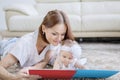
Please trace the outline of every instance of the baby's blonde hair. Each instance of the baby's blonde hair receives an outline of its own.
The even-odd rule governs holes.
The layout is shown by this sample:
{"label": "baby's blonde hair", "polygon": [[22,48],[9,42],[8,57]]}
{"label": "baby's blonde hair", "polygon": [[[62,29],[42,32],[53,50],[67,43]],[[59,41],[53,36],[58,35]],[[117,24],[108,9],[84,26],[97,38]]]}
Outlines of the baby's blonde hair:
{"label": "baby's blonde hair", "polygon": [[76,42],[69,39],[65,40],[64,40],[62,44],[63,47],[63,45],[66,46],[71,47],[75,44],[78,44]]}
{"label": "baby's blonde hair", "polygon": [[73,55],[73,57],[78,58],[80,58],[81,52],[81,48],[79,44],[75,41],[73,41],[68,39],[66,40],[62,43],[61,50],[66,51],[68,51],[72,53]]}

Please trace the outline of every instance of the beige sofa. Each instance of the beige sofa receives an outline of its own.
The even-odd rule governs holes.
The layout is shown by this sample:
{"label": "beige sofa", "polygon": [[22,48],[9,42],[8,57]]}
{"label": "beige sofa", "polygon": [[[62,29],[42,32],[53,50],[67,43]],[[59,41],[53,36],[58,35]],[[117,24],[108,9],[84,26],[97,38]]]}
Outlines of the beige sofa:
{"label": "beige sofa", "polygon": [[17,4],[9,6],[7,6],[4,8],[6,15],[7,30],[2,32],[1,33],[3,37],[7,37],[20,36],[25,34],[26,33],[33,31],[38,28],[41,23],[43,18],[49,10],[58,9],[63,10],[68,16],[69,17],[73,32],[75,37],[120,37],[120,0],[36,0],[36,4],[32,5],[22,4]]}

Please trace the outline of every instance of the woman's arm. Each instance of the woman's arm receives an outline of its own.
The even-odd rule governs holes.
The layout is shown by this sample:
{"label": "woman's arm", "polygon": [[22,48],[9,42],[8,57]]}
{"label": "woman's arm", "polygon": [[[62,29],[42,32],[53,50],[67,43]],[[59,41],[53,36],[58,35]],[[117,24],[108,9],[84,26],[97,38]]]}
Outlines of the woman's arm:
{"label": "woman's arm", "polygon": [[6,69],[7,68],[10,66],[11,66],[19,61],[12,55],[10,54],[6,55],[0,62],[0,79],[7,80],[13,80],[17,77],[16,76],[8,72]]}
{"label": "woman's arm", "polygon": [[38,63],[37,63],[34,65],[30,67],[23,68],[21,71],[25,73],[27,73],[29,69],[42,69],[47,65],[51,58],[51,51],[48,51],[46,54],[44,59]]}
{"label": "woman's arm", "polygon": [[22,73],[23,75],[23,73],[27,75],[26,76],[25,78],[29,80],[30,78],[30,80],[34,79],[32,80],[36,80],[40,78],[42,78],[38,75],[29,75],[29,70],[42,69],[46,66],[48,62],[44,60],[40,62],[33,66],[27,67],[24,68],[19,71],[19,75],[20,74]]}
{"label": "woman's arm", "polygon": [[51,51],[47,51],[47,52],[44,59],[38,63],[33,67],[36,67],[38,69],[43,69],[49,62],[52,56],[51,56],[53,52]]}

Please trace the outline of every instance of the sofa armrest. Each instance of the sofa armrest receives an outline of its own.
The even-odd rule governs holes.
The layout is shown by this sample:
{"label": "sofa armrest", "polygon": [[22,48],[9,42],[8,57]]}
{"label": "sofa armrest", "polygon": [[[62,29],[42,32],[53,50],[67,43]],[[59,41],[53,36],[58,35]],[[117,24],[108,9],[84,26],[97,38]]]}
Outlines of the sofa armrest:
{"label": "sofa armrest", "polygon": [[31,4],[27,5],[29,4],[16,4],[14,5],[9,5],[4,7],[4,10],[5,12],[10,11],[17,12],[24,15],[31,16],[39,15],[37,11],[34,7],[34,5],[29,5]]}
{"label": "sofa armrest", "polygon": [[6,21],[7,29],[9,29],[8,27],[9,25],[9,21],[11,17],[12,19],[12,17],[17,15],[28,16],[34,16],[39,15],[37,11],[34,7],[34,5],[30,4],[15,4],[13,5],[9,5],[4,7],[3,10],[5,11],[5,15]]}

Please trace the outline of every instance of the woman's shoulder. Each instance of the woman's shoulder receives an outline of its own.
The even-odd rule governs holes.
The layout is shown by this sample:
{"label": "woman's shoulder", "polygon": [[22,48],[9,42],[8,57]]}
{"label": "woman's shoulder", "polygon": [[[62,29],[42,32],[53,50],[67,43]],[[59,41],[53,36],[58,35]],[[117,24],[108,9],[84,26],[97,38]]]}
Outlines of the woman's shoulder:
{"label": "woman's shoulder", "polygon": [[34,41],[38,36],[38,32],[36,31],[32,32],[26,34],[21,37],[21,40],[24,40],[28,42],[33,39]]}

